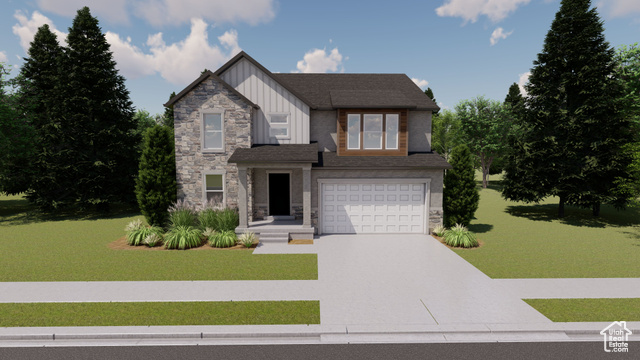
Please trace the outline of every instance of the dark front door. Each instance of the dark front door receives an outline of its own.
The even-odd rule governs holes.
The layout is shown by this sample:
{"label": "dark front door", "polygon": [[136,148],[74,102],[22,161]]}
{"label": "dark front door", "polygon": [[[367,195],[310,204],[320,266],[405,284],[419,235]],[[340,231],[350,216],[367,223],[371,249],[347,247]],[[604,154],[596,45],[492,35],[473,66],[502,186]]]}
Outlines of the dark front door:
{"label": "dark front door", "polygon": [[269,203],[270,215],[290,215],[290,175],[287,173],[269,173]]}

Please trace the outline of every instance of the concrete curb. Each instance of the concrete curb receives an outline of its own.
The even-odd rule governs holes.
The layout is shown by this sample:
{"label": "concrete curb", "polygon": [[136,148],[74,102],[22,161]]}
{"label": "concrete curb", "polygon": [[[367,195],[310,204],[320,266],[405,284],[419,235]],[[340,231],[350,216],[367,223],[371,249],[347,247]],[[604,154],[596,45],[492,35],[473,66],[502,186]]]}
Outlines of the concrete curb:
{"label": "concrete curb", "polygon": [[[610,324],[595,322],[591,323],[485,324],[413,325],[269,325],[247,326],[164,326],[104,327],[53,327],[31,328],[0,328],[0,347],[15,346],[61,346],[73,344],[98,345],[135,344],[139,345],[178,344],[263,344],[271,343],[286,344],[312,344],[385,343],[409,343],[490,342],[544,342],[567,341],[603,341],[599,332]],[[629,337],[629,341],[640,341],[640,322],[628,322],[627,327],[634,333]]]}

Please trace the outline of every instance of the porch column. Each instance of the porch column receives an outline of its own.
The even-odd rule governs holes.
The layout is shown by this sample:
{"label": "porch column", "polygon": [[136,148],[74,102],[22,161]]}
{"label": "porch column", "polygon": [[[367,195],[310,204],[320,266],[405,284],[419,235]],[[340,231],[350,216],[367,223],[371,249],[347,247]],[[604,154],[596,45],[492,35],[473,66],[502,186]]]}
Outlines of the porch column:
{"label": "porch column", "polygon": [[247,207],[248,209],[247,188],[247,167],[238,167],[238,200],[239,222],[239,227],[244,228],[248,228],[248,214]]}
{"label": "porch column", "polygon": [[307,228],[311,228],[311,176],[310,172],[312,167],[306,167],[302,169],[303,175],[302,179],[303,183],[303,227]]}

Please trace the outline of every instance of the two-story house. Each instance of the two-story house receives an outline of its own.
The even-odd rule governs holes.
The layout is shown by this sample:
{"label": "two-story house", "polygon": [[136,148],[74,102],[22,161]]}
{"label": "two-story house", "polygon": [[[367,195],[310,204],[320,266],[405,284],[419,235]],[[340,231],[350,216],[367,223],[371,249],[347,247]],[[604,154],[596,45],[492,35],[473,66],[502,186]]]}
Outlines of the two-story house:
{"label": "two-story house", "polygon": [[301,220],[300,231],[291,231],[290,236],[305,238],[314,233],[426,233],[442,222],[443,169],[451,167],[441,156],[431,150],[431,113],[438,106],[404,74],[332,74],[272,73],[243,51],[215,72],[206,72],[166,104],[174,108],[178,197],[198,206],[210,200],[238,209],[240,216],[239,232],[251,227],[254,221],[281,216]]}

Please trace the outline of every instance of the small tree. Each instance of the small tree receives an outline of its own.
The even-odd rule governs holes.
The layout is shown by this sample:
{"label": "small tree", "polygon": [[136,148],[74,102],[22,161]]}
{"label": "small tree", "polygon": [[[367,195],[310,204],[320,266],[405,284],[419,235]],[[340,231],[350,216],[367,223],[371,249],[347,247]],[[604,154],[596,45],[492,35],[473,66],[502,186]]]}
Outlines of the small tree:
{"label": "small tree", "polygon": [[136,197],[141,211],[150,225],[161,226],[165,225],[168,215],[167,208],[176,201],[176,195],[177,191],[174,140],[173,129],[159,125],[155,125],[147,130],[145,134],[142,153],[139,166],[139,172],[136,182]]}
{"label": "small tree", "polygon": [[443,204],[444,212],[444,223],[445,227],[450,227],[456,224],[468,225],[477,210],[479,202],[479,194],[475,184],[473,160],[470,150],[466,145],[463,144],[456,147],[451,154],[449,161],[453,168],[446,171],[444,179]]}
{"label": "small tree", "polygon": [[[433,102],[437,104],[437,103],[432,90],[429,86],[424,92]],[[439,112],[439,110],[434,110],[433,113],[433,115],[437,115]]]}
{"label": "small tree", "polygon": [[433,116],[432,121],[433,125],[432,136],[432,149],[445,158],[448,159],[452,150],[459,144],[461,135],[460,122],[455,112],[448,110],[444,110],[438,114]]}

